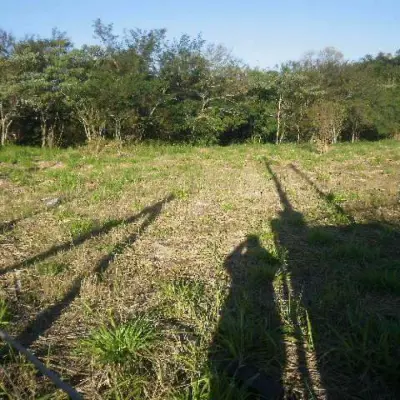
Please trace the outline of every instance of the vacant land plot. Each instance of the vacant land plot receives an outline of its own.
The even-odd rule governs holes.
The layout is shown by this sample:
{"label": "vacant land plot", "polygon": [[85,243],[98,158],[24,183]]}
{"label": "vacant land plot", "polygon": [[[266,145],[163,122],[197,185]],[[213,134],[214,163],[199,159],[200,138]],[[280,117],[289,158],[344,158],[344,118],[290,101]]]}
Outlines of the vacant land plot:
{"label": "vacant land plot", "polygon": [[[392,399],[400,397],[400,142],[385,141],[376,143],[341,144],[322,156],[302,146],[239,146],[207,148],[172,146],[103,147],[47,151],[10,147],[0,150],[0,325],[88,399],[227,399],[268,398],[369,399]],[[23,357],[3,345],[0,375],[0,390],[3,398],[66,398]]]}

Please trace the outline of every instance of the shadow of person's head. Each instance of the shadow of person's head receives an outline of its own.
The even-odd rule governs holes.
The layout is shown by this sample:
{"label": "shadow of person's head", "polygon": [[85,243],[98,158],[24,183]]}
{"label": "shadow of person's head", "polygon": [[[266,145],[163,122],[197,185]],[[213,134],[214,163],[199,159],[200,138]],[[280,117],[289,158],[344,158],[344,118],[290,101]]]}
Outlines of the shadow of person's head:
{"label": "shadow of person's head", "polygon": [[263,246],[258,235],[253,234],[249,234],[243,242],[241,242],[227,258],[224,265],[227,271],[233,279],[237,275],[244,275],[247,277],[255,269],[277,266],[278,262],[277,258],[268,251]]}

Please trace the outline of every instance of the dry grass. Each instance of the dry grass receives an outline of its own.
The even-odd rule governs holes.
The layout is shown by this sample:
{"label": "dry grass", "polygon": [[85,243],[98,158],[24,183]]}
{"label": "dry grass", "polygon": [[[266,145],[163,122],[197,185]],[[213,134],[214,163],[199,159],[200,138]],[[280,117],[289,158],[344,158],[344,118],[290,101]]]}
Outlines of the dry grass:
{"label": "dry grass", "polygon": [[[85,398],[146,399],[248,399],[250,389],[260,384],[272,395],[279,396],[282,385],[288,398],[397,398],[400,393],[398,341],[400,337],[399,251],[398,246],[400,219],[399,194],[400,170],[400,144],[395,141],[336,146],[321,156],[307,147],[246,145],[206,149],[176,146],[146,146],[45,151],[11,147],[0,150],[0,294],[8,309],[6,329],[79,390]],[[5,348],[0,373],[0,390],[4,398],[64,398],[62,394],[20,357]],[[138,348],[136,331],[123,339],[124,327],[144,317],[153,324],[157,339],[151,343],[151,349],[126,361],[108,362],[107,354],[98,360],[99,347],[86,347],[87,340],[101,336],[108,348]],[[61,204],[50,208],[44,203],[50,198],[61,198]]]}

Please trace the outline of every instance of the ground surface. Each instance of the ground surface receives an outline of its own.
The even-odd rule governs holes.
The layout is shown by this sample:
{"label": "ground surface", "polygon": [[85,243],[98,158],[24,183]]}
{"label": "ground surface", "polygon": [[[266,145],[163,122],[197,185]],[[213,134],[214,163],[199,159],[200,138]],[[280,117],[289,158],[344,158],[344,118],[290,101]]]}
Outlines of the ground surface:
{"label": "ground surface", "polygon": [[[392,399],[400,397],[400,209],[399,204],[400,142],[385,141],[377,143],[341,144],[321,156],[308,147],[248,145],[214,148],[142,146],[125,148],[101,145],[89,148],[51,151],[10,147],[0,150],[0,325],[89,399],[234,399],[279,397],[328,399]],[[34,368],[15,352],[3,347],[0,389],[4,398],[66,398],[48,380],[38,375]]]}

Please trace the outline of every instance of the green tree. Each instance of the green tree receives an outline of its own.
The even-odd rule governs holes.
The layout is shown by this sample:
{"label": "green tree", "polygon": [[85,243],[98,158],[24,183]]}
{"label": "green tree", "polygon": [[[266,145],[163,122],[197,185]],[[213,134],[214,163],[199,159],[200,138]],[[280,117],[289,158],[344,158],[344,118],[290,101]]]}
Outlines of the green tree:
{"label": "green tree", "polygon": [[18,102],[18,92],[15,80],[17,80],[11,59],[14,45],[14,38],[4,31],[0,30],[0,143],[3,147],[8,138],[9,129],[16,114]]}

